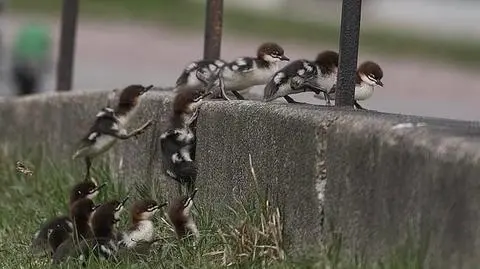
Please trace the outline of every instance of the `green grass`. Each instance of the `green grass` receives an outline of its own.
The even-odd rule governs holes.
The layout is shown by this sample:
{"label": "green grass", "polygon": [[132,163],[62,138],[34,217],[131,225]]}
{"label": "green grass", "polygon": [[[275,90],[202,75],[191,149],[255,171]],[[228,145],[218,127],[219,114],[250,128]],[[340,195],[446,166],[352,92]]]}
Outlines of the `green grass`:
{"label": "green grass", "polygon": [[[422,268],[423,259],[419,259],[415,248],[404,248],[394,252],[388,259],[368,266],[360,259],[350,259],[346,258],[341,238],[333,239],[331,244],[299,255],[293,259],[285,253],[283,239],[282,215],[278,209],[271,206],[268,201],[258,193],[254,193],[250,200],[239,201],[232,207],[224,208],[223,215],[214,215],[212,210],[197,203],[192,213],[200,232],[200,238],[195,247],[188,239],[182,242],[176,239],[171,225],[162,213],[157,214],[155,221],[157,236],[164,239],[152,248],[152,254],[145,258],[130,256],[124,257],[117,263],[96,260],[93,256],[88,262],[88,268],[222,268],[227,266],[233,268],[368,268],[380,269]],[[7,154],[0,152],[0,220],[0,260],[3,268],[50,268],[49,259],[45,257],[32,256],[29,251],[29,246],[32,236],[42,222],[49,218],[66,212],[68,189],[83,176],[82,167],[75,167],[68,161],[60,163],[53,162],[38,149],[24,154]],[[98,163],[94,175],[99,182],[108,182],[108,188],[95,198],[96,203],[112,199],[117,199],[126,195],[125,187],[115,182],[106,166]],[[140,184],[130,193],[132,201],[142,196],[164,201],[161,190]],[[19,159],[34,172],[31,176],[17,172],[15,162]],[[78,264],[72,260],[63,264],[60,268],[75,268]],[[120,229],[126,228],[129,219],[124,212]],[[256,177],[252,167],[252,177],[256,185]]]}
{"label": "green grass", "polygon": [[[480,42],[471,40],[451,40],[425,37],[405,32],[393,32],[387,29],[378,28],[361,31],[360,50],[370,52],[389,54],[400,56],[419,56],[439,61],[445,61],[475,68],[480,67]],[[180,0],[81,0],[81,12],[88,15],[118,18],[125,18],[143,21],[156,21],[183,29],[202,29],[204,24],[204,4],[191,3]],[[225,32],[232,32],[264,37],[266,39],[282,38],[322,45],[328,44],[333,47],[338,47],[339,24],[300,22],[289,21],[268,15],[264,15],[235,10],[226,10],[224,16]],[[61,7],[61,0],[44,0],[40,1],[22,0],[16,0],[11,2],[14,10],[58,14]]]}

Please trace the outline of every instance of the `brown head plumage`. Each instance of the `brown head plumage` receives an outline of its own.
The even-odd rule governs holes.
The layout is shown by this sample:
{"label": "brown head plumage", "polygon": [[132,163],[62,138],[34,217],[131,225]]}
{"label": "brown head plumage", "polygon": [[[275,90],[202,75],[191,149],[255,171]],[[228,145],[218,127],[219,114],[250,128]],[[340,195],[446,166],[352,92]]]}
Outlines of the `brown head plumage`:
{"label": "brown head plumage", "polygon": [[87,198],[83,198],[75,202],[72,207],[70,211],[70,216],[73,222],[74,226],[75,234],[75,238],[88,238],[94,235],[89,224],[92,213],[99,207],[99,205],[95,205],[92,200]]}
{"label": "brown head plumage", "polygon": [[193,205],[193,200],[196,193],[198,189],[194,189],[190,195],[186,195],[176,199],[169,208],[168,212],[168,216],[174,227],[176,233],[179,238],[185,237],[190,230],[195,236],[198,236],[198,231],[192,217],[191,218],[190,212]]}
{"label": "brown head plumage", "polygon": [[166,206],[167,204],[168,203],[164,203],[159,205],[156,201],[148,199],[142,199],[144,200],[139,200],[134,203],[131,207],[130,212],[132,220],[132,224],[142,220],[147,220],[151,218],[160,208]]}
{"label": "brown head plumage", "polygon": [[91,218],[91,225],[95,236],[98,237],[112,238],[116,236],[114,232],[114,226],[120,219],[120,214],[123,210],[125,204],[128,199],[128,195],[126,198],[121,201],[116,200],[110,201],[101,205],[101,206],[97,208]]}
{"label": "brown head plumage", "polygon": [[339,54],[337,52],[329,50],[327,50],[318,54],[315,60],[316,65],[319,66],[320,70],[321,70],[322,74],[331,74],[337,71],[338,67],[339,58]]}
{"label": "brown head plumage", "polygon": [[381,81],[383,77],[383,71],[380,66],[376,63],[372,61],[365,61],[358,67],[357,72],[357,83],[360,83],[362,81],[368,84],[373,85],[383,86],[384,85],[382,81]]}
{"label": "brown head plumage", "polygon": [[133,85],[128,86],[124,89],[121,92],[116,110],[116,114],[119,115],[123,115],[127,113],[137,106],[139,97],[141,96],[152,88],[153,88],[153,85],[145,86],[137,84],[133,84]]}
{"label": "brown head plumage", "polygon": [[284,50],[281,46],[276,43],[272,42],[266,42],[259,46],[258,50],[257,51],[257,57],[264,60],[268,62],[283,61],[289,61],[289,58],[285,56],[284,51]]}
{"label": "brown head plumage", "polygon": [[106,186],[106,183],[104,183],[99,185],[98,186],[94,180],[85,180],[73,186],[70,192],[70,202],[69,200],[70,205],[73,205],[73,203],[81,199],[86,198],[93,199],[99,193],[100,189],[101,189]]}

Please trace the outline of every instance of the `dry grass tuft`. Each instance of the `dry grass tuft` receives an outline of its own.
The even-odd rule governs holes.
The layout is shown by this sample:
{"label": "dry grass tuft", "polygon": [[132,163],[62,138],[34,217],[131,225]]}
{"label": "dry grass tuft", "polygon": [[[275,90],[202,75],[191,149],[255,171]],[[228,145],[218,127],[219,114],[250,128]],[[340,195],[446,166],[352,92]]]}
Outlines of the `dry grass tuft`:
{"label": "dry grass tuft", "polygon": [[[269,202],[267,198],[262,196],[257,190],[255,203],[253,209],[249,209],[240,201],[236,201],[239,209],[230,208],[231,212],[235,215],[235,219],[239,221],[233,225],[229,224],[222,230],[219,230],[224,246],[222,265],[227,266],[240,265],[253,262],[258,263],[263,267],[285,260],[285,253],[283,247],[283,228],[280,211],[277,207],[273,207]],[[249,156],[250,166],[253,179],[256,189],[258,190],[258,182],[252,162],[251,156]]]}

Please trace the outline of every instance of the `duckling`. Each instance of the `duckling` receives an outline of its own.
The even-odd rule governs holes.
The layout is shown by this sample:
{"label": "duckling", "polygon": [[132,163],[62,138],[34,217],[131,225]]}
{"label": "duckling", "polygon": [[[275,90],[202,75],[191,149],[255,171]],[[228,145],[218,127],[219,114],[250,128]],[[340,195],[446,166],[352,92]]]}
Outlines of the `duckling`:
{"label": "duckling", "polygon": [[[357,102],[368,99],[373,95],[375,87],[379,86],[383,87],[384,85],[382,81],[383,75],[383,71],[380,66],[376,63],[371,61],[364,61],[358,68],[356,72],[355,82],[354,103],[354,107],[358,109],[365,109]],[[329,93],[329,98],[335,101],[335,92],[336,88],[335,85]],[[325,96],[319,95],[318,94],[313,96],[320,99],[325,99]]]}
{"label": "duckling", "polygon": [[90,222],[89,224],[91,215],[100,205],[95,205],[92,200],[87,198],[83,198],[73,203],[70,217],[73,224],[73,228],[72,235],[66,238],[60,229],[50,229],[48,235],[48,241],[53,251],[56,252],[60,247],[60,250],[68,245],[83,239],[93,237],[93,233],[91,229]]}
{"label": "duckling", "polygon": [[145,87],[141,85],[130,85],[124,89],[120,95],[118,104],[115,109],[107,107],[103,108],[96,116],[96,120],[90,129],[87,135],[82,138],[78,149],[73,155],[71,159],[84,158],[86,166],[86,173],[85,178],[89,178],[93,158],[109,150],[116,143],[118,139],[125,140],[135,136],[136,137],[144,132],[152,124],[152,120],[148,121],[139,128],[129,133],[127,132],[126,127],[130,119],[138,108],[141,100],[140,97],[151,89],[153,85]]}
{"label": "duckling", "polygon": [[126,232],[123,232],[119,244],[120,247],[130,249],[138,253],[147,254],[150,246],[155,240],[153,239],[154,235],[154,226],[151,219],[158,210],[169,204],[167,203],[160,204],[153,200],[146,199],[137,201],[131,206],[131,225]]}
{"label": "duckling", "polygon": [[[35,234],[31,244],[31,249],[34,254],[47,253],[53,254],[54,249],[49,245],[48,241],[52,240],[52,242],[62,242],[71,236],[74,228],[73,222],[69,216],[64,215],[55,217],[41,225],[40,229]],[[101,189],[106,186],[106,183],[98,185],[93,177],[91,180],[85,180],[73,186],[70,192],[69,201],[69,211],[71,212],[73,204],[77,201],[85,198],[92,199],[97,196]],[[48,235],[50,230],[50,236]]]}
{"label": "duckling", "polygon": [[70,257],[82,260],[84,266],[86,266],[85,262],[89,257],[92,254],[102,259],[112,259],[116,260],[116,253],[118,249],[117,245],[118,243],[116,233],[115,224],[119,222],[121,213],[128,198],[128,196],[120,202],[115,200],[103,204],[97,208],[91,218],[91,225],[94,237],[83,240],[78,243],[74,243],[74,241],[70,241],[70,243],[64,247],[59,247],[52,257],[52,264],[59,264]]}
{"label": "duckling", "polygon": [[288,103],[299,103],[289,96],[291,94],[295,94],[307,91],[313,91],[318,94],[323,93],[329,103],[327,92],[328,93],[332,88],[337,76],[339,54],[334,51],[327,50],[318,54],[315,61],[311,61],[302,59],[291,62],[286,66],[274,74],[264,89],[264,101],[269,102],[281,97],[283,97]]}
{"label": "duckling", "polygon": [[[241,91],[257,85],[263,85],[267,83],[275,73],[287,64],[290,60],[285,54],[283,48],[278,44],[274,42],[265,42],[258,47],[256,57],[240,57],[220,67],[217,73],[222,97],[227,100],[231,100],[226,96],[225,91],[231,91],[237,99],[244,100],[244,97],[237,91]],[[210,83],[211,87],[215,86],[215,83]]]}
{"label": "duckling", "polygon": [[176,81],[176,85],[173,91],[178,92],[184,90],[192,89],[194,90],[204,88],[202,89],[206,89],[220,68],[227,63],[223,60],[216,60],[206,59],[192,62],[186,67],[184,69],[181,74]]}
{"label": "duckling", "polygon": [[186,184],[188,189],[192,189],[197,173],[196,166],[194,162],[195,158],[196,139],[195,130],[195,122],[198,115],[198,109],[204,97],[208,96],[211,93],[201,93],[195,90],[183,90],[176,95],[173,104],[173,112],[170,121],[170,126],[168,130],[163,133],[160,137],[163,169],[167,175],[175,180],[179,183],[179,190],[181,193],[181,185]]}
{"label": "duckling", "polygon": [[198,190],[196,187],[190,195],[181,196],[174,201],[169,208],[168,213],[168,217],[173,225],[176,234],[179,239],[183,239],[189,234],[187,233],[192,233],[195,238],[199,239],[199,232],[195,223],[191,215],[191,209],[193,205],[193,201],[194,197]]}

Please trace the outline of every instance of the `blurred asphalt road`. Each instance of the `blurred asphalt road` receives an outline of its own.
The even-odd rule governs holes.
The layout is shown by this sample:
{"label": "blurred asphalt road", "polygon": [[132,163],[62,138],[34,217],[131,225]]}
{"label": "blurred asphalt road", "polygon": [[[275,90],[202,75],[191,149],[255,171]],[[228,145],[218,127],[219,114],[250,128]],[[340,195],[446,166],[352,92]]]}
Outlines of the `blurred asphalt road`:
{"label": "blurred asphalt road", "polygon": [[[88,21],[81,17],[77,39],[74,89],[107,89],[120,88],[133,83],[153,84],[159,86],[172,86],[183,68],[191,61],[202,57],[203,49],[203,32],[180,32],[160,26],[123,22]],[[387,112],[472,120],[480,119],[480,106],[477,102],[480,98],[480,77],[477,70],[465,70],[442,63],[382,56],[361,54],[359,60],[375,60],[384,68],[384,88],[379,88],[371,99],[362,103],[366,108]],[[222,57],[226,59],[254,54],[258,45],[266,40],[234,36],[225,32],[222,47]],[[287,55],[292,59],[302,58],[313,59],[320,50],[335,48],[314,44],[287,42],[280,40],[274,40],[284,47]],[[7,47],[15,31],[26,17],[14,16],[6,16],[2,29]],[[59,21],[44,18],[40,20],[50,24],[54,38],[58,39]],[[296,95],[295,100],[319,104],[320,100],[313,98],[311,93]],[[7,95],[11,93],[3,76],[0,86],[0,94]],[[53,72],[45,88],[54,89]],[[256,91],[261,92],[260,86]]]}

